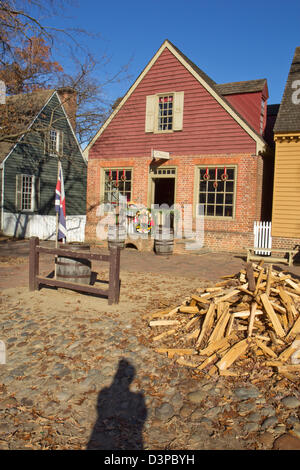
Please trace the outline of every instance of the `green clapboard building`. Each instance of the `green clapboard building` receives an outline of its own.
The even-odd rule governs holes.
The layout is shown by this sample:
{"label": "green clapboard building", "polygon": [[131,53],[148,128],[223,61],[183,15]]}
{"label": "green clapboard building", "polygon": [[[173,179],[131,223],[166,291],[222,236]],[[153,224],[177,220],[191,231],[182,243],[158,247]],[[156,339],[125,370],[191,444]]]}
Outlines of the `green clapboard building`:
{"label": "green clapboard building", "polygon": [[57,181],[58,159],[62,161],[66,203],[67,241],[84,241],[86,214],[86,193],[87,165],[76,137],[75,132],[76,95],[70,88],[64,88],[59,90],[44,90],[26,94],[21,94],[7,97],[5,104],[0,105],[0,151],[1,185],[1,230],[3,234],[23,238],[37,236],[43,239],[54,240],[56,227],[55,203],[55,189]]}

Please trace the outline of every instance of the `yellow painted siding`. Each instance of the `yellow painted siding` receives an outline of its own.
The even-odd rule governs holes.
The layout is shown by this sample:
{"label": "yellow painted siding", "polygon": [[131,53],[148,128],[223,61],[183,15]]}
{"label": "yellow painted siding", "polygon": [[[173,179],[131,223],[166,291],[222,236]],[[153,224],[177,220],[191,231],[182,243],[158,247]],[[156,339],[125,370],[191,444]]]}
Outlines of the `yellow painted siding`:
{"label": "yellow painted siding", "polygon": [[274,186],[273,199],[272,222],[272,236],[295,238],[300,238],[300,139],[289,140],[281,139],[277,140],[275,135],[276,145],[275,164]]}

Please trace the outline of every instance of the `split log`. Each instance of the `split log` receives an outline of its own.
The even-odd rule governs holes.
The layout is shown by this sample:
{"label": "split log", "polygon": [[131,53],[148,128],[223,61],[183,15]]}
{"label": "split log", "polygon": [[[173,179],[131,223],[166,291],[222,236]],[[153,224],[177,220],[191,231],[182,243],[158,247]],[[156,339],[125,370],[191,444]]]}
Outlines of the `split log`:
{"label": "split log", "polygon": [[149,324],[150,327],[157,326],[167,326],[176,325],[180,325],[180,321],[176,320],[152,320],[154,321],[150,321]]}
{"label": "split log", "polygon": [[179,310],[180,313],[194,314],[199,313],[199,310],[197,306],[181,306]]}
{"label": "split log", "polygon": [[259,348],[265,353],[269,356],[274,358],[277,359],[277,356],[272,349],[266,346],[263,342],[256,338],[256,343]]}
{"label": "split log", "polygon": [[198,353],[194,350],[196,349],[191,349],[167,348],[156,348],[155,351],[162,354],[167,353],[168,357],[173,358],[174,355],[176,354],[181,356],[184,355],[193,355]]}
{"label": "split log", "polygon": [[215,311],[215,304],[211,303],[207,312],[205,316],[204,320],[199,337],[197,340],[196,345],[197,350],[200,346],[204,338],[204,335],[208,332],[209,332],[213,324]]}
{"label": "split log", "polygon": [[247,263],[246,267],[246,271],[248,282],[249,291],[255,292],[254,291],[256,286],[254,276],[252,263]]}
{"label": "split log", "polygon": [[230,345],[230,341],[235,340],[239,339],[238,338],[235,333],[231,335],[226,337],[212,343],[207,346],[206,348],[199,351],[199,355],[204,355],[209,356],[216,351],[225,347],[229,347]]}
{"label": "split log", "polygon": [[225,330],[229,320],[232,314],[229,313],[229,304],[225,304],[224,307],[223,313],[217,322],[215,327],[212,333],[209,338],[208,342],[211,343],[215,341],[217,341],[224,337],[225,333]]}
{"label": "split log", "polygon": [[155,336],[153,339],[153,341],[158,341],[164,338],[173,334],[175,334],[176,330],[174,329],[170,330],[169,330],[160,334],[160,335]]}
{"label": "split log", "polygon": [[266,294],[261,294],[260,298],[264,306],[266,312],[270,320],[277,335],[277,336],[281,337],[285,336],[285,333],[281,325],[275,312],[274,311],[272,306]]}
{"label": "split log", "polygon": [[244,339],[235,344],[221,359],[216,365],[220,371],[226,369],[232,365],[241,355],[245,353],[248,348],[249,344],[249,340],[248,339]]}

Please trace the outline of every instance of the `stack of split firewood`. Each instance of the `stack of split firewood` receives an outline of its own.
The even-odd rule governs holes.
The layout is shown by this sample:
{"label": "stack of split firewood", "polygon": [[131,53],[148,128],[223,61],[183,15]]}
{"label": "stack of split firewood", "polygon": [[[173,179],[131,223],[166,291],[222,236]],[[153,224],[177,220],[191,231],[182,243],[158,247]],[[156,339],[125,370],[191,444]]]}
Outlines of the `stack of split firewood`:
{"label": "stack of split firewood", "polygon": [[236,275],[222,277],[222,281],[207,289],[198,289],[197,295],[192,295],[177,306],[153,313],[148,319],[151,330],[151,339],[157,352],[167,355],[181,365],[190,367],[197,373],[202,373],[237,376],[250,373],[256,366],[256,372],[270,367],[283,376],[294,381],[299,380],[300,364],[300,283],[290,274],[273,270],[271,265],[264,267],[262,262],[258,264],[250,263]]}

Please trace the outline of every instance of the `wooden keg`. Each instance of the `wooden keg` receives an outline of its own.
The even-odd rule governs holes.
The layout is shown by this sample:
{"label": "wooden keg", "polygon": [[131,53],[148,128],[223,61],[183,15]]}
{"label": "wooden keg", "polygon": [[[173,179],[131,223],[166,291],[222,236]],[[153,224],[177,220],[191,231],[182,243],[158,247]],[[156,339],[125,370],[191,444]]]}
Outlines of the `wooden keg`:
{"label": "wooden keg", "polygon": [[125,245],[126,233],[126,227],[123,225],[116,224],[114,225],[110,225],[108,228],[108,248],[114,247],[118,247],[121,249],[123,249]]}
{"label": "wooden keg", "polygon": [[173,229],[166,227],[158,227],[155,232],[154,237],[154,250],[157,255],[170,255],[173,253],[174,243],[174,233]]}
{"label": "wooden keg", "polygon": [[[56,262],[56,278],[59,280],[73,283],[90,284],[91,280],[91,262],[89,259],[81,258],[74,258],[70,257],[58,256]],[[61,246],[61,249],[76,251],[90,251],[90,246],[86,244],[78,243],[71,243],[69,244],[65,244]]]}

